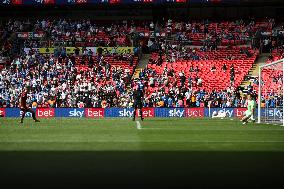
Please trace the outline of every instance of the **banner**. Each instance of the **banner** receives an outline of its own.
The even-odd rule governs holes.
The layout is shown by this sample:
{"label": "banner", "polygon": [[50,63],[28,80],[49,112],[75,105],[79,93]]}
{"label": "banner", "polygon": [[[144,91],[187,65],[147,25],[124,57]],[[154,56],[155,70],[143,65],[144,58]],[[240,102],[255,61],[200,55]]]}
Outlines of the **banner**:
{"label": "banner", "polygon": [[[155,108],[142,108],[142,113],[143,117],[147,118],[148,116],[148,118],[151,117],[155,117]],[[140,117],[140,112],[138,109],[136,112],[136,116],[139,117]]]}
{"label": "banner", "polygon": [[[133,117],[134,109],[132,108],[77,108],[39,108],[33,109],[35,112],[37,117],[42,118],[60,117],[93,118],[116,117]],[[191,118],[197,118],[212,117],[213,112],[216,111],[216,113],[220,112],[226,112],[228,118],[238,118],[242,117],[247,108],[183,108],[143,108],[142,111],[143,117],[147,118],[156,117],[175,117],[180,118],[184,117]],[[267,119],[275,120],[279,120],[283,119],[283,114],[281,108],[268,108],[266,109],[261,109],[261,116]],[[4,117],[15,117],[20,118],[23,112],[18,108],[0,108],[0,114]],[[136,116],[140,118],[140,113],[137,109]],[[32,117],[31,113],[26,113],[26,117]],[[257,111],[255,111],[255,119],[257,116]]]}
{"label": "banner", "polygon": [[235,117],[239,118],[243,117],[245,112],[247,109],[248,108],[235,108],[234,114],[235,112]]}
{"label": "banner", "polygon": [[0,117],[6,117],[6,112],[4,108],[0,108]]}
{"label": "banner", "polygon": [[[114,53],[121,54],[125,52],[130,53],[134,53],[134,47],[100,47],[103,51],[103,54]],[[43,48],[24,48],[24,51],[27,53],[32,49],[37,51],[38,53],[43,54],[47,54],[54,53],[54,52],[56,48],[53,48],[45,47]],[[67,55],[68,54],[75,53],[75,51],[76,47],[65,47]],[[91,50],[93,53],[93,55],[97,54],[97,50],[99,47],[86,47],[87,51]],[[80,49],[80,53],[79,51],[80,54],[84,53],[82,51],[83,48],[81,47],[77,47]],[[20,35],[28,35],[28,32],[25,33],[27,34],[23,34],[23,31]],[[26,36],[22,36],[24,37]]]}
{"label": "banner", "polygon": [[28,53],[32,50],[35,52],[40,53],[39,50],[39,48],[24,48],[24,52],[27,54],[30,54]]}
{"label": "banner", "polygon": [[[97,49],[100,48],[102,48],[103,52],[103,54],[108,54],[113,52],[119,54],[121,54],[125,52],[128,53],[132,53],[134,52],[133,48],[134,50],[134,47],[97,47]],[[97,51],[96,52],[97,54]]]}
{"label": "banner", "polygon": [[272,32],[266,31],[265,32],[261,32],[261,35],[269,36],[273,33]]}
{"label": "banner", "polygon": [[184,117],[185,113],[185,109],[183,108],[156,108],[155,111],[155,117]]}
{"label": "banner", "polygon": [[[188,1],[186,0],[0,0],[0,4],[7,5],[20,5],[35,6],[54,5],[75,5],[94,4],[143,4],[159,4],[178,3],[185,3]],[[195,3],[206,3],[209,1],[208,0],[204,2],[204,0],[189,0],[194,2]],[[211,2],[220,2],[220,0],[211,0]],[[240,1],[238,0],[229,0],[232,1]]]}
{"label": "banner", "polygon": [[84,112],[84,108],[56,108],[55,111],[55,117],[76,117],[78,118],[85,117],[84,114],[85,116]]}
{"label": "banner", "polygon": [[19,5],[23,4],[23,0],[10,0],[10,2],[14,5]]}
{"label": "banner", "polygon": [[45,33],[43,32],[34,32],[33,35],[34,40],[35,39],[39,38],[43,38],[45,35]]}
{"label": "banner", "polygon": [[203,118],[204,116],[204,108],[185,108],[185,117],[189,117],[192,118],[190,117],[197,118]]}
{"label": "banner", "polygon": [[235,108],[212,108],[208,109],[210,108],[205,108],[205,112],[204,113],[205,117],[212,117],[213,112],[216,111],[218,113],[220,110],[223,114],[223,112],[226,112],[227,116],[230,117],[230,118],[235,116],[234,109]]}
{"label": "banner", "polygon": [[89,51],[90,49],[93,53],[94,54],[98,53],[97,52],[97,47],[87,47],[85,48]]}
{"label": "banner", "polygon": [[39,39],[44,37],[45,35],[45,33],[43,32],[17,32],[17,37],[23,39]]}
{"label": "banner", "polygon": [[137,33],[139,34],[138,35],[141,37],[152,37],[150,38],[159,37],[165,37],[166,36],[166,32],[147,32],[141,31]]}
{"label": "banner", "polygon": [[105,117],[132,117],[133,115],[133,108],[109,108],[105,109]]}
{"label": "banner", "polygon": [[103,118],[105,113],[104,109],[102,108],[86,108],[85,111],[85,117],[88,118]]}
{"label": "banner", "polygon": [[[33,109],[35,112],[37,117],[42,118],[46,118],[55,117],[55,112],[53,108],[36,108],[38,109]],[[6,108],[5,111],[6,117],[21,117],[23,113],[19,108]],[[32,117],[32,114],[29,112],[27,112],[25,116],[28,117]]]}
{"label": "banner", "polygon": [[51,5],[55,4],[55,0],[23,0],[24,4],[27,5]]}
{"label": "banner", "polygon": [[[6,108],[5,111],[6,117],[19,117],[17,118],[22,117],[20,116],[24,113],[18,108]],[[24,115],[27,117],[32,117],[32,114],[28,112]],[[34,111],[36,110],[34,109],[33,109]]]}
{"label": "banner", "polygon": [[29,32],[18,32],[17,35],[18,38],[27,39],[29,38]]}
{"label": "banner", "polygon": [[48,118],[55,117],[55,112],[54,108],[37,108],[36,111],[36,117],[43,118]]}
{"label": "banner", "polygon": [[[134,109],[132,108],[106,108],[105,111],[105,117],[133,117]],[[155,117],[155,109],[153,108],[143,108],[142,111],[143,116],[146,117]],[[136,111],[136,116],[140,116],[140,115],[139,111]]]}
{"label": "banner", "polygon": [[262,110],[261,113],[261,117],[266,117],[266,119],[277,120],[281,120],[283,119],[283,115],[282,108],[269,108],[265,109],[260,109]]}
{"label": "banner", "polygon": [[39,48],[39,53],[42,54],[53,54],[55,49],[56,48]]}
{"label": "banner", "polygon": [[[68,54],[75,53],[75,49],[77,48],[74,47],[66,47],[66,53]],[[82,54],[82,47],[78,47],[80,50],[80,54]]]}

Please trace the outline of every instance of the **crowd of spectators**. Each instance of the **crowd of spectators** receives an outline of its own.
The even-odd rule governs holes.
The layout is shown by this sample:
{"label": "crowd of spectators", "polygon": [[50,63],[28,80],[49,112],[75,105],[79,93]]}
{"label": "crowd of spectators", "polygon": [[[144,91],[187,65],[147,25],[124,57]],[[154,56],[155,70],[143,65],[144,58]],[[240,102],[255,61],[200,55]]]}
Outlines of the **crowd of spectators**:
{"label": "crowd of spectators", "polygon": [[[138,46],[133,44],[139,44],[139,37],[138,33],[141,32],[149,31],[148,22],[135,22],[132,20],[127,20],[112,22],[103,22],[86,19],[75,20],[67,19],[50,19],[40,19],[36,20],[28,19],[19,20],[21,19],[0,20],[0,56],[11,57],[12,60],[16,54],[23,53],[22,48],[37,48],[44,47],[65,46],[98,47],[96,46],[109,47],[115,47]],[[40,37],[34,37],[26,34],[22,37],[18,38],[18,32],[27,32],[41,34]]]}
{"label": "crowd of spectators", "polygon": [[[125,103],[123,99],[126,92],[126,86],[130,80],[131,76],[130,70],[126,69],[121,66],[112,66],[107,60],[109,55],[98,54],[97,56],[88,55],[85,61],[81,56],[78,60],[73,54],[62,57],[61,55],[57,58],[53,55],[43,55],[31,51],[27,56],[21,56],[14,59],[11,65],[1,70],[0,79],[0,107],[17,107],[19,103],[19,96],[22,90],[23,86],[29,86],[32,90],[28,96],[28,100],[34,107],[38,106],[45,107],[94,107],[121,106]],[[127,62],[131,65],[131,60],[125,60],[128,57],[117,56],[118,59],[122,58]],[[79,69],[78,66],[84,66],[85,69]]]}
{"label": "crowd of spectators", "polygon": [[[185,21],[175,22],[170,19],[162,26],[165,27],[161,29],[157,23],[156,26],[158,32],[165,30],[168,36],[172,36],[176,42],[183,44],[203,46],[208,49],[213,50],[217,49],[218,46],[223,45],[251,45],[252,48],[260,48],[260,41],[255,39],[261,37],[262,33],[269,32],[271,33],[273,28],[275,25],[275,19],[265,19],[261,21],[257,21],[253,19],[226,21],[215,21],[209,20],[197,21],[191,20],[184,22]],[[162,43],[161,38],[153,38],[148,41],[148,45],[151,51],[157,51],[159,46]],[[166,46],[166,44],[162,44],[162,48]]]}
{"label": "crowd of spectators", "polygon": [[218,60],[222,59],[227,60],[234,60],[243,59],[245,54],[246,59],[252,57],[252,53],[250,48],[246,46],[245,47],[241,47],[236,50],[240,51],[233,54],[228,54],[224,58],[222,54],[211,54],[219,50],[225,50],[223,49],[234,51],[237,49],[233,49],[232,46],[228,46],[225,48],[220,49],[210,50],[205,47],[197,48],[193,48],[189,46],[183,46],[179,44],[178,45],[174,44],[171,44],[167,45],[167,49],[163,49],[161,43],[160,50],[156,53],[152,53],[152,55],[156,55],[150,58],[149,63],[151,64],[155,64],[160,65],[165,61],[170,63],[187,60],[195,60],[199,61],[206,60]]}
{"label": "crowd of spectators", "polygon": [[[80,42],[87,42],[95,46],[131,46],[132,35],[141,29],[132,22],[126,21],[117,24],[101,25],[89,20],[74,21],[65,19],[59,20],[44,19],[35,21],[9,21],[1,24],[1,55],[13,57],[10,65],[0,70],[0,107],[17,107],[19,103],[19,95],[24,85],[30,86],[32,90],[28,96],[28,100],[33,107],[133,107],[132,89],[137,85],[144,89],[156,85],[160,86],[157,91],[150,92],[146,89],[144,107],[246,107],[246,100],[243,91],[239,88],[233,87],[235,74],[234,66],[228,67],[224,64],[221,68],[225,71],[230,68],[230,75],[231,85],[225,90],[208,90],[201,87],[203,82],[201,78],[186,78],[182,70],[177,76],[170,70],[164,70],[163,75],[157,75],[153,69],[147,67],[141,70],[138,80],[131,80],[132,73],[121,66],[112,66],[107,60],[108,56],[121,61],[128,61],[130,66],[133,66],[133,56],[129,53],[116,54],[111,52],[104,55],[100,54],[95,56],[93,52],[83,48],[81,55],[76,51],[70,55],[65,52],[64,47],[56,48],[54,54],[41,54],[31,51],[27,55],[23,51],[24,47],[32,48],[43,47],[41,42],[34,40],[19,41],[12,33],[25,31],[44,32],[47,41],[63,41],[65,46],[76,46]],[[223,23],[214,23],[207,20],[203,22],[175,22],[169,19],[166,23],[156,24],[152,22],[143,28],[145,31],[156,32],[166,31],[167,35],[163,37],[149,38],[148,45],[150,50],[158,53],[157,59],[150,59],[149,63],[160,65],[165,61],[169,63],[175,62],[180,59],[185,60],[209,60],[207,52],[218,49],[224,40],[251,42],[256,31],[273,29],[274,19],[267,20],[266,25],[259,26],[254,20],[240,20]],[[203,33],[201,49],[197,51],[193,48],[183,45],[183,40],[193,41],[194,36],[199,33]],[[240,49],[247,58],[252,55],[246,46]],[[193,72],[199,72],[198,66],[188,68]],[[239,58],[234,56],[227,56],[225,60],[233,60]],[[170,36],[175,38],[170,44],[166,39]],[[250,88],[249,93],[256,95],[256,90]],[[78,65],[86,65],[86,69],[79,69]],[[210,70],[214,72],[217,68],[213,65]],[[172,81],[166,76],[175,76]],[[220,58],[216,54],[216,61]],[[126,89],[130,83],[130,90]],[[192,86],[198,86],[194,90]],[[20,45],[22,49],[18,50]]]}
{"label": "crowd of spectators", "polygon": [[[142,88],[146,91],[144,105],[146,107],[209,107],[246,107],[246,100],[245,95],[241,89],[237,89],[233,87],[228,87],[228,89],[220,91],[215,90],[211,91],[208,91],[205,89],[193,87],[194,86],[199,86],[203,81],[198,78],[193,79],[188,77],[188,85],[184,85],[185,76],[182,72],[175,78],[177,79],[169,82],[168,74],[174,74],[170,70],[166,70],[161,76],[157,76],[157,73],[152,68],[146,68],[141,71],[137,80],[132,83],[132,87],[136,87],[134,86],[137,85]],[[158,84],[158,90],[152,91],[147,90],[147,88],[155,86],[153,85]],[[181,82],[181,86],[177,84],[179,78]],[[255,90],[250,94],[256,95]]]}

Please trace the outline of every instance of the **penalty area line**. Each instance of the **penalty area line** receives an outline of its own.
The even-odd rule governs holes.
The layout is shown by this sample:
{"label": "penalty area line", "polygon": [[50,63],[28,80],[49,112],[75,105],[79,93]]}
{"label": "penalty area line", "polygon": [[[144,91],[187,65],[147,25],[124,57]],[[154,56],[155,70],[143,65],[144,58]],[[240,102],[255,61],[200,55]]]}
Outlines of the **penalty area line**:
{"label": "penalty area line", "polygon": [[141,130],[142,129],[141,125],[139,121],[136,121],[136,126],[138,130]]}

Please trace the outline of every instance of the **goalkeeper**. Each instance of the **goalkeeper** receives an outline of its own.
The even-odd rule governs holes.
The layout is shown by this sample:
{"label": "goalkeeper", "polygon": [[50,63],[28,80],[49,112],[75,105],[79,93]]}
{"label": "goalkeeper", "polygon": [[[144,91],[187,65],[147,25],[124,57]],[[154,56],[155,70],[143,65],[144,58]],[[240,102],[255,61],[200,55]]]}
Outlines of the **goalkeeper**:
{"label": "goalkeeper", "polygon": [[248,120],[251,119],[254,123],[255,119],[253,118],[255,111],[256,107],[256,103],[254,99],[253,99],[251,95],[249,95],[247,96],[248,100],[247,109],[244,114],[244,117],[240,120],[244,123],[242,124],[247,124]]}

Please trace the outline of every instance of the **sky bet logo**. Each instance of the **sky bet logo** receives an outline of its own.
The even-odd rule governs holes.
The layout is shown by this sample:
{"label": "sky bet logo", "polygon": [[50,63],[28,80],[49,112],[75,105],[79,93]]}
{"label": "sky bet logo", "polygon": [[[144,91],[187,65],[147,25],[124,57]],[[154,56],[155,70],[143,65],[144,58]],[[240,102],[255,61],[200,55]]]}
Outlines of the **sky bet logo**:
{"label": "sky bet logo", "polygon": [[235,108],[235,115],[238,119],[239,118],[243,117],[246,110],[246,108]]}
{"label": "sky bet logo", "polygon": [[[28,112],[25,114],[25,117],[32,117],[32,113]],[[20,111],[20,118],[22,116],[23,112],[24,111]]]}
{"label": "sky bet logo", "polygon": [[204,117],[204,108],[185,108],[185,117]]}
{"label": "sky bet logo", "polygon": [[183,117],[184,115],[184,111],[185,113],[184,109],[178,109],[174,108],[176,109],[169,110],[169,117]]}
{"label": "sky bet logo", "polygon": [[85,117],[88,118],[103,118],[104,116],[104,109],[102,108],[86,108],[85,111]]}
{"label": "sky bet logo", "polygon": [[280,109],[274,108],[276,109],[270,109],[266,110],[266,116],[269,117],[282,118],[283,116],[283,115]]}
{"label": "sky bet logo", "polygon": [[228,117],[233,117],[234,115],[234,109],[219,108],[211,108],[210,113],[211,115],[208,116],[211,117],[214,111],[219,112],[220,110],[221,113],[225,112]]}
{"label": "sky bet logo", "polygon": [[119,112],[119,117],[133,117],[133,115],[134,111],[132,110],[122,109],[124,110],[119,111],[118,114]]}
{"label": "sky bet logo", "polygon": [[36,116],[40,118],[45,118],[54,117],[55,113],[54,109],[52,108],[39,108],[37,109],[36,110]]}
{"label": "sky bet logo", "polygon": [[[132,109],[125,109],[118,111],[119,117],[133,117],[134,110]],[[143,107],[142,112],[143,117],[154,117],[154,108],[144,108]],[[137,117],[140,117],[140,113],[139,109],[137,109],[136,114]]]}
{"label": "sky bet logo", "polygon": [[[37,108],[39,109],[34,110],[36,109],[32,109],[35,111],[36,115],[36,117],[42,118],[46,118],[55,117],[55,113],[54,109],[50,108]],[[28,112],[25,115],[25,117],[32,117],[32,113]],[[23,112],[24,111],[20,111],[20,117],[22,116]]]}
{"label": "sky bet logo", "polygon": [[81,117],[79,118],[83,117],[84,113],[84,110],[80,111],[80,110],[75,109],[70,111],[69,112],[69,117]]}

